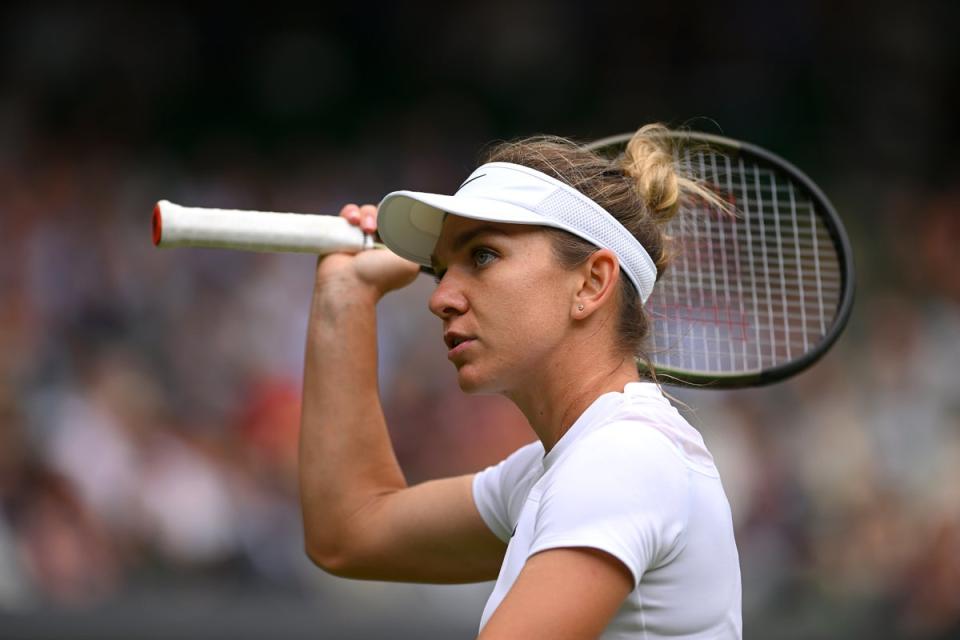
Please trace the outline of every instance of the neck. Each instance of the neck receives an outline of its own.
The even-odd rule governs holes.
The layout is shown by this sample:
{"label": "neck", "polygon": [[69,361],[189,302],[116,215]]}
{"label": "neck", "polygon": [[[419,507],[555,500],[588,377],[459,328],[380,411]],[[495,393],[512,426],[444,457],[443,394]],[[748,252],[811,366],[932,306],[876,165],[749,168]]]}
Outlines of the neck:
{"label": "neck", "polygon": [[640,380],[633,356],[611,354],[603,358],[587,349],[568,349],[557,349],[554,357],[540,368],[540,374],[530,380],[521,388],[508,391],[504,394],[518,406],[544,446],[545,451],[549,452],[590,405],[603,394],[614,391],[622,392],[627,383]]}

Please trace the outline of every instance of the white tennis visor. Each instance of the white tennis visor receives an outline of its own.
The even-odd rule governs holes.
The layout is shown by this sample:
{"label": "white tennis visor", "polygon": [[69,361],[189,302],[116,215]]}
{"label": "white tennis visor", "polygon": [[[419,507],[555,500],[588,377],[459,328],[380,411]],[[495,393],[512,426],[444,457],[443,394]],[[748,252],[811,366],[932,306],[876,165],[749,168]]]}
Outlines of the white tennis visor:
{"label": "white tennis visor", "polygon": [[392,252],[424,266],[431,266],[430,258],[439,237],[445,213],[473,219],[504,223],[537,225],[563,229],[601,248],[610,249],[617,255],[621,268],[636,288],[645,304],[653,288],[657,274],[655,264],[638,240],[608,212],[576,189],[539,171],[512,163],[494,162],[477,167],[453,196],[411,191],[396,191],[385,196],[379,205],[378,230],[381,239]]}

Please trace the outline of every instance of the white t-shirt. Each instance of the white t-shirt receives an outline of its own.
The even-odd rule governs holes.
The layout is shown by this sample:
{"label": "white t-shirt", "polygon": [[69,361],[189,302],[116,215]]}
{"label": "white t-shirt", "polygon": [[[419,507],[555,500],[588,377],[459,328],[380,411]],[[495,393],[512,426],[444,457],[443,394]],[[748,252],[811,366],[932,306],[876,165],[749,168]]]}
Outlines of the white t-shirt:
{"label": "white t-shirt", "polygon": [[713,460],[699,433],[675,409],[652,382],[627,383],[623,393],[605,393],[588,408],[546,456],[540,441],[521,448],[502,462],[475,475],[473,495],[483,520],[508,546],[499,577],[484,610],[480,627],[484,627],[512,586],[528,558],[537,552],[559,547],[588,547],[605,551],[620,560],[631,571],[636,585],[601,636],[603,640],[680,638],[713,639],[741,638],[741,576],[729,505]]}

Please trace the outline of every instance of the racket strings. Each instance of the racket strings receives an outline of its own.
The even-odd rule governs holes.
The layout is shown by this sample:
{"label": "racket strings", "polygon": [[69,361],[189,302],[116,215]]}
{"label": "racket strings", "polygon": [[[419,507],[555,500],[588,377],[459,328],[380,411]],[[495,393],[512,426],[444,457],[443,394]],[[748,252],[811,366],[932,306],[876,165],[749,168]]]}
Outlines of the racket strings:
{"label": "racket strings", "polygon": [[675,259],[658,284],[646,307],[652,318],[651,351],[655,366],[696,372],[739,373],[768,369],[803,355],[823,339],[839,308],[843,286],[841,266],[831,235],[818,216],[813,200],[785,174],[754,161],[701,150],[692,153],[688,149],[681,161],[737,208],[734,217],[698,201],[691,202],[667,225],[667,232],[677,240]]}

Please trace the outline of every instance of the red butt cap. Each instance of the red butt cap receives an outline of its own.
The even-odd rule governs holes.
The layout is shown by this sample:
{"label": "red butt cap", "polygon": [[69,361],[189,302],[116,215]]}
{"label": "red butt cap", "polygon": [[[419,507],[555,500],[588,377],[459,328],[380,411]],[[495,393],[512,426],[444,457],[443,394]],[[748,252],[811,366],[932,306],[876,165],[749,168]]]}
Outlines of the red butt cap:
{"label": "red butt cap", "polygon": [[162,218],[160,205],[158,202],[154,208],[152,218],[152,236],[154,245],[158,247],[162,237]]}

